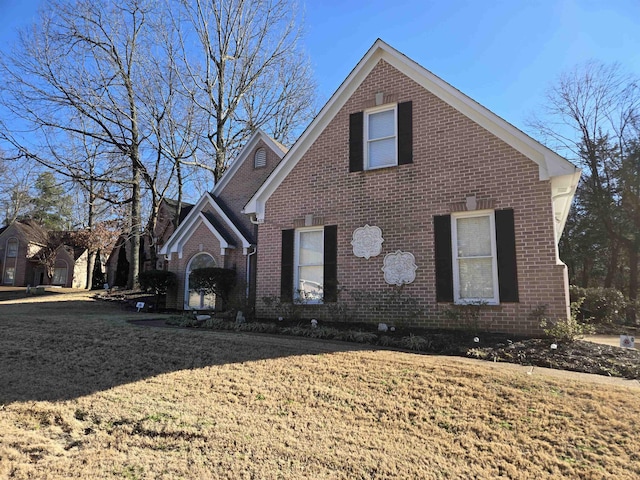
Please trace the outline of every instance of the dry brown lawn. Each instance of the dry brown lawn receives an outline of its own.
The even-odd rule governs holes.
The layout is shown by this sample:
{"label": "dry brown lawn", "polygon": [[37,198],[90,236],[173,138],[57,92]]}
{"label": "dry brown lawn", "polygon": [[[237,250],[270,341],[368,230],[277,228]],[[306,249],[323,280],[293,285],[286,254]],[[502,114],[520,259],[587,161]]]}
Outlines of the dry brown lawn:
{"label": "dry brown lawn", "polygon": [[125,320],[149,315],[121,311],[118,306],[93,301],[82,293],[0,301],[0,478],[34,479],[89,478],[371,479],[396,478],[640,478],[640,389],[632,383],[622,387],[572,375],[555,377],[513,366],[371,349],[367,347],[294,338],[133,326]]}

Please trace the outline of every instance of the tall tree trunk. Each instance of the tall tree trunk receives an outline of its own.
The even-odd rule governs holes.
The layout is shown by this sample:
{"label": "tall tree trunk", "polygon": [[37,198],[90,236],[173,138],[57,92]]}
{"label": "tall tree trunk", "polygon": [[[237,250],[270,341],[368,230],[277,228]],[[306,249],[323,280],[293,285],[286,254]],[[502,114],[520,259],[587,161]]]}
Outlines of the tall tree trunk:
{"label": "tall tree trunk", "polygon": [[[90,232],[93,232],[95,219],[95,215],[94,204],[96,200],[96,196],[94,192],[94,183],[92,179],[89,182],[89,191],[88,214],[88,228]],[[86,288],[90,290],[92,288],[93,280],[93,275],[97,252],[93,250],[93,245],[88,250],[87,270],[86,281]]]}
{"label": "tall tree trunk", "polygon": [[610,237],[610,250],[609,259],[607,267],[607,272],[604,281],[603,286],[606,288],[612,288],[614,283],[615,275],[618,269],[618,264],[619,252],[620,246],[618,241],[613,238],[612,234]]}
{"label": "tall tree trunk", "polygon": [[131,289],[138,287],[138,279],[140,263],[140,244],[141,240],[140,236],[141,214],[141,197],[140,192],[141,186],[141,174],[137,159],[134,159],[133,163],[132,180],[132,194],[131,213],[130,236],[130,263],[129,267],[128,288]]}
{"label": "tall tree trunk", "polygon": [[178,194],[176,210],[176,215],[173,221],[174,227],[174,231],[177,229],[180,223],[181,208],[183,193],[183,181],[180,160],[176,160],[176,169],[178,185]]}
{"label": "tall tree trunk", "polygon": [[[629,255],[629,289],[628,296],[632,303],[635,303],[637,299],[638,289],[638,264],[639,256],[638,252],[639,242],[637,241],[630,242]],[[627,310],[627,320],[631,323],[635,323],[637,315],[636,314],[635,306]]]}

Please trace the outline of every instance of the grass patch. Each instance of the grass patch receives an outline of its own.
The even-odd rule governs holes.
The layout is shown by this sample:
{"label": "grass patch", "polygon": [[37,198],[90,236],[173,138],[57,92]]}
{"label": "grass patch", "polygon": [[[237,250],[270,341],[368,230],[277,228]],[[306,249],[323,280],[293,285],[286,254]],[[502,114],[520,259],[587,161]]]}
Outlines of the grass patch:
{"label": "grass patch", "polygon": [[640,476],[636,437],[640,414],[640,390],[526,374],[497,364],[372,349],[360,344],[310,341],[299,337],[280,337],[187,329],[143,328],[125,322],[147,316],[123,311],[118,306],[78,297],[74,301],[59,302],[51,300],[0,304],[0,478],[30,479],[87,478],[234,478],[335,478],[632,478]]}

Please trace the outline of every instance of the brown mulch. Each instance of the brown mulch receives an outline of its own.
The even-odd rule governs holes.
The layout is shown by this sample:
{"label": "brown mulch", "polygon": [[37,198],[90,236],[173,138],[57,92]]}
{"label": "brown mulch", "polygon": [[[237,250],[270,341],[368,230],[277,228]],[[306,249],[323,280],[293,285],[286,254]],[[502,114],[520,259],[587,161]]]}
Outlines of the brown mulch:
{"label": "brown mulch", "polygon": [[[604,345],[582,340],[571,342],[556,342],[547,338],[520,338],[511,335],[496,333],[487,333],[473,334],[463,331],[420,329],[405,328],[392,333],[388,332],[381,334],[377,331],[377,325],[345,323],[331,323],[323,322],[323,326],[347,330],[354,330],[375,333],[378,338],[373,344],[404,350],[402,339],[411,335],[423,337],[428,340],[428,345],[415,353],[425,353],[466,357],[540,367],[640,380],[640,350]],[[132,292],[113,292],[115,295],[106,295],[103,291],[99,298],[122,302],[125,308],[132,309],[137,301],[147,300],[147,305],[153,300],[148,295]],[[307,326],[305,321],[279,323],[281,322],[264,321],[274,323],[279,328],[269,329],[270,334],[276,333],[284,327],[303,324]],[[163,320],[147,321],[134,322],[149,326],[177,326],[165,324]],[[259,332],[259,330],[241,328],[240,331]],[[233,331],[233,326],[225,329]]]}
{"label": "brown mulch", "polygon": [[532,338],[513,342],[506,345],[502,344],[481,347],[469,350],[468,355],[477,358],[565,370],[631,379],[640,379],[640,350],[623,348],[580,340],[568,343],[558,343],[556,349],[550,348],[553,343],[550,339],[540,339]]}

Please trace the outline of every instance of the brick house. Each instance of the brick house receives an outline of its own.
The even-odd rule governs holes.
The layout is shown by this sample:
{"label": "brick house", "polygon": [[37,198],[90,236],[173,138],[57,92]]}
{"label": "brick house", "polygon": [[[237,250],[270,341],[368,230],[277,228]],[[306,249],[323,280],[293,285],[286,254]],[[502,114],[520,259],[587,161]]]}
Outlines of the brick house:
{"label": "brick house", "polygon": [[[1,284],[5,286],[26,286],[51,285],[82,289],[87,287],[88,254],[86,249],[64,243],[64,232],[48,232],[38,224],[29,220],[14,222],[0,231],[0,262]],[[55,264],[52,278],[48,278],[43,265],[39,263],[38,256],[44,246],[44,242],[52,234],[58,236],[60,244],[57,248],[55,254]]]}
{"label": "brick house", "polygon": [[[242,209],[257,226],[247,236],[248,249],[234,238],[237,249],[225,254],[226,235],[208,235],[214,229],[201,210],[207,207],[215,211],[215,197],[203,197],[190,224],[186,224],[193,237],[179,248],[172,236],[167,245],[167,254],[179,253],[177,271],[184,272],[194,254],[206,251],[224,264],[235,263],[239,271],[245,268],[240,258],[257,242],[256,312],[261,318],[278,315],[267,297],[300,303],[303,318],[328,318],[337,304],[345,304],[355,320],[376,321],[375,310],[357,301],[355,293],[369,292],[369,301],[387,298],[393,290],[412,300],[423,313],[411,320],[414,324],[433,327],[455,327],[451,312],[468,303],[481,305],[479,321],[484,327],[503,332],[538,333],[540,321],[531,315],[543,307],[549,319],[568,317],[568,283],[566,266],[558,258],[558,245],[579,178],[579,169],[385,43],[377,40],[291,149]],[[237,213],[241,195],[231,206]],[[404,306],[397,304],[399,316]]]}
{"label": "brick house", "polygon": [[[189,288],[189,273],[196,268],[219,267],[235,270],[238,284],[252,301],[255,290],[255,260],[257,227],[249,217],[241,213],[243,206],[262,184],[284,156],[287,149],[260,131],[256,131],[212,191],[202,196],[194,206],[190,207],[188,212],[174,232],[168,224],[170,212],[159,218],[156,236],[162,246],[159,252],[168,261],[167,268],[177,274],[179,286],[167,295],[167,308],[202,309],[211,309],[216,307],[216,297],[208,297]],[[168,231],[173,232],[166,239]]]}

